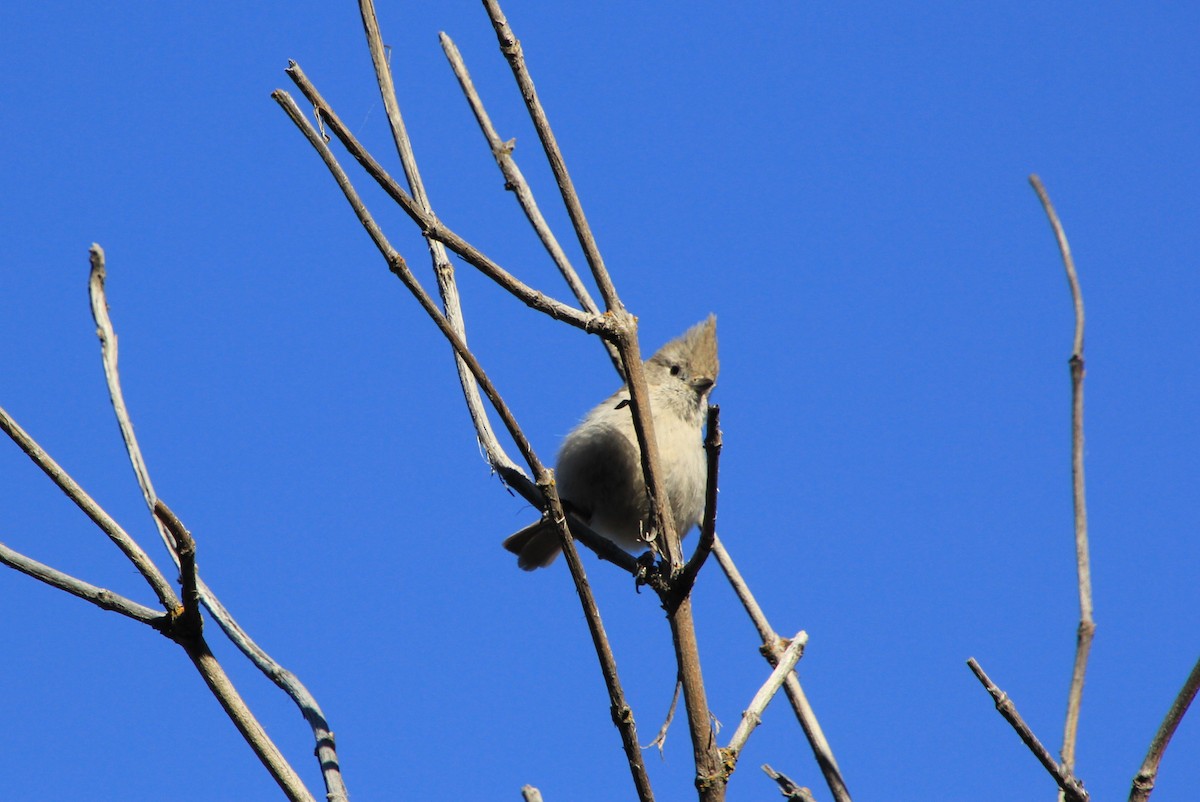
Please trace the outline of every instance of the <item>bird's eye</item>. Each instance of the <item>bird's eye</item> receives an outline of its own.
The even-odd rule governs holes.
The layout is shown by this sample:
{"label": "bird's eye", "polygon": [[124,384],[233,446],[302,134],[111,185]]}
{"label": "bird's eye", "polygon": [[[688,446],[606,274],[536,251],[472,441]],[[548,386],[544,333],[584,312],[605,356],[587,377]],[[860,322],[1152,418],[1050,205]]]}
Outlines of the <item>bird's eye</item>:
{"label": "bird's eye", "polygon": [[669,371],[672,376],[676,376],[680,374],[681,370],[681,366],[676,364],[671,366]]}

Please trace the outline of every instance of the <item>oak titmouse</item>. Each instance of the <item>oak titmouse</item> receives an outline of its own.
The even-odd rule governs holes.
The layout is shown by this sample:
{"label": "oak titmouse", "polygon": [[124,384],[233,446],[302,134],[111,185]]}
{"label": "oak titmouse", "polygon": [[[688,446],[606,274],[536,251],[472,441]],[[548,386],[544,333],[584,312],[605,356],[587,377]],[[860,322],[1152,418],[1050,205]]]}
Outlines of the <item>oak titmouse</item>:
{"label": "oak titmouse", "polygon": [[[567,509],[601,535],[629,551],[641,551],[653,538],[640,452],[635,433],[628,387],[624,387],[593,409],[566,437],[558,453],[555,475],[558,492]],[[717,377],[718,367],[715,316],[710,316],[655,352],[644,367],[664,483],[676,526],[681,537],[699,522],[704,513],[707,465],[702,439],[707,399]],[[518,556],[518,566],[527,571],[550,565],[561,549],[555,525],[546,517],[508,537],[502,545]]]}

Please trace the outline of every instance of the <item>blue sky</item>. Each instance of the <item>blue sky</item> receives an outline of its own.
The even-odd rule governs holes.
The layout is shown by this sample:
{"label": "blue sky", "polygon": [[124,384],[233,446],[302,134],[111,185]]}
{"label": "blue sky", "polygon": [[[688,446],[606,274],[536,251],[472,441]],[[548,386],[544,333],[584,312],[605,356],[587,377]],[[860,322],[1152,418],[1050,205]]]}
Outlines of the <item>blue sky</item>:
{"label": "blue sky", "polygon": [[[1054,751],[1059,745],[1077,619],[1068,452],[1071,305],[1051,232],[1025,177],[1040,173],[1069,232],[1087,302],[1087,469],[1097,633],[1081,721],[1078,772],[1096,798],[1123,798],[1155,729],[1200,651],[1197,354],[1200,93],[1197,8],[1113,4],[571,4],[508,1],[506,5],[612,274],[651,351],[712,311],[719,317],[723,431],[720,532],[780,633],[810,633],[800,674],[856,799],[1051,798],[1054,789],[963,664],[974,655]],[[104,245],[127,399],[159,492],[197,536],[202,573],[253,636],[316,693],[335,730],[354,799],[508,797],[532,782],[552,801],[633,798],[597,666],[564,565],[527,576],[498,543],[535,514],[488,473],[461,404],[447,347],[376,254],[318,159],[268,96],[294,57],[359,136],[398,175],[354,3],[46,4],[11,4],[0,19],[0,105],[6,117],[0,210],[0,403],[159,558],[108,404],[86,294],[88,245]],[[0,712],[19,729],[21,756],[5,779],[8,799],[271,799],[277,792],[179,650],[153,632],[0,570]],[[469,2],[380,6],[404,112],[436,211],[449,225],[534,286],[568,296],[507,193],[439,50],[437,32],[451,34],[561,238],[569,230],[483,9]],[[597,342],[534,314],[464,266],[458,272],[473,345],[542,456],[616,381]],[[150,604],[152,596],[110,545],[13,446],[0,447],[0,540],[30,556]],[[671,698],[669,633],[653,597],[594,559],[586,559],[644,742],[652,739]],[[767,672],[751,627],[716,570],[705,570],[695,596],[709,700],[727,735]],[[764,761],[829,798],[790,710],[776,703],[748,745],[728,798],[771,798]],[[314,790],[320,785],[306,727],[288,702],[230,652],[211,635],[242,691]],[[1200,782],[1200,730],[1193,710],[1166,755],[1155,799],[1184,799]],[[675,722],[664,760],[647,755],[659,799],[688,799],[692,781],[685,725]],[[359,185],[391,239],[432,288],[422,241],[407,220],[361,178]]]}

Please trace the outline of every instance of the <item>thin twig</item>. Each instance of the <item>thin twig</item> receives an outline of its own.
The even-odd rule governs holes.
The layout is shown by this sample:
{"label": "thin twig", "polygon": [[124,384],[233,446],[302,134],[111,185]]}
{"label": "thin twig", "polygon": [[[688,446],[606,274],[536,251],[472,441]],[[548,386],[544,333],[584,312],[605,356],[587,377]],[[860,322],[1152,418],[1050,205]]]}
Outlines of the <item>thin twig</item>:
{"label": "thin twig", "polygon": [[[315,751],[325,784],[327,802],[346,802],[349,797],[341,772],[332,732],[316,699],[296,676],[277,662],[251,639],[198,574],[192,571],[200,600],[232,643],[265,675],[278,685],[295,703],[310,726],[316,746]],[[158,499],[125,402],[118,367],[118,338],[110,315],[105,286],[106,268],[103,249],[94,243],[90,251],[89,297],[99,339],[108,390],[124,443],[142,494],[170,557],[186,578],[175,542],[168,532],[163,518],[155,513]]]}
{"label": "thin twig", "polygon": [[0,542],[0,562],[42,582],[89,602],[102,609],[116,612],[162,631],[166,629],[168,622],[167,614],[140,604],[105,588],[101,588],[59,571],[13,550]]}
{"label": "thin twig", "polygon": [[687,596],[691,591],[699,572],[712,550],[715,539],[717,510],[719,458],[722,447],[722,435],[719,425],[720,405],[709,405],[706,426],[705,448],[707,460],[706,489],[706,501],[699,541],[693,554],[681,573],[673,581],[671,591],[676,600]]}
{"label": "thin twig", "polygon": [[151,587],[165,610],[175,610],[180,603],[171,585],[143,550],[108,513],[101,508],[65,470],[13,420],[6,411],[0,408],[0,427],[43,472],[104,532],[133,564]]}
{"label": "thin twig", "polygon": [[1145,802],[1149,797],[1154,787],[1160,763],[1167,747],[1176,729],[1200,688],[1200,660],[1198,660],[1173,703],[1153,739],[1145,759],[1134,780],[1129,798],[1130,802]]}
{"label": "thin twig", "polygon": [[[415,203],[426,213],[433,217],[432,207],[421,176],[398,102],[390,64],[380,30],[373,0],[360,0],[359,7],[380,93],[384,104],[396,147]],[[501,445],[492,428],[476,382],[465,362],[455,354],[455,364],[466,405],[480,443],[490,466],[504,465],[515,467]],[[430,237],[428,244],[444,313],[451,327],[466,341],[465,325],[453,268],[443,244]]]}
{"label": "thin twig", "polygon": [[1080,712],[1087,665],[1095,628],[1093,613],[1084,471],[1083,383],[1085,374],[1084,350],[1084,305],[1076,271],[1064,229],[1039,177],[1035,174],[1028,178],[1043,206],[1054,233],[1065,269],[1075,312],[1074,338],[1069,364],[1072,391],[1071,424],[1072,485],[1080,619],[1077,631],[1077,645],[1068,698],[1068,706],[1064,728],[1062,759],[1068,771],[1073,771]]}
{"label": "thin twig", "polygon": [[808,638],[807,633],[801,631],[796,635],[780,657],[778,663],[765,683],[758,691],[745,711],[738,726],[724,750],[727,764],[731,770],[750,735],[761,722],[762,715],[767,705],[778,691],[801,657]]}
{"label": "thin twig", "polygon": [[506,19],[497,0],[484,0],[484,4],[497,36],[500,48],[511,68],[558,185],[566,208],[598,287],[608,309],[615,312],[623,308],[606,269],[594,237],[544,109],[540,102],[530,73],[525,63],[521,46]]}
{"label": "thin twig", "polygon": [[663,723],[655,737],[650,743],[642,747],[643,749],[656,748],[660,751],[660,758],[666,759],[664,751],[666,738],[675,714],[682,686],[681,681],[677,680],[674,686],[674,690],[671,702],[666,716]]}
{"label": "thin twig", "polygon": [[491,152],[505,180],[505,188],[512,191],[535,232],[584,310],[595,313],[600,311],[539,209],[531,188],[519,168],[513,155],[515,140],[503,141],[496,130],[475,87],[459,50],[451,38],[444,31],[440,36],[441,45],[484,136]]}
{"label": "thin twig", "polygon": [[798,784],[785,775],[776,771],[767,763],[761,767],[764,772],[780,786],[781,793],[790,802],[815,802],[815,799],[809,789]]}
{"label": "thin twig", "polygon": [[[832,795],[837,802],[851,802],[851,797],[828,742],[798,678],[794,672],[786,677],[784,688],[798,721],[804,732]],[[776,665],[784,649],[781,639],[773,629],[719,537],[714,537],[713,553],[759,634],[762,644],[761,651],[772,666]]]}
{"label": "thin twig", "polygon": [[992,697],[999,712],[1013,728],[1024,743],[1052,776],[1067,800],[1071,802],[1087,802],[1089,796],[1078,779],[1074,777],[1070,768],[1064,764],[1059,765],[1025,723],[1017,711],[1015,705],[1009,697],[993,683],[974,658],[970,658],[967,663],[971,670]]}
{"label": "thin twig", "polygon": [[425,211],[416,202],[365,149],[332,110],[295,62],[290,62],[286,72],[314,107],[318,117],[326,123],[350,154],[419,227],[424,235],[442,243],[531,308],[585,331],[598,333],[613,338],[614,325],[608,316],[583,312],[529,287],[446,226],[435,216]]}
{"label": "thin twig", "polygon": [[[94,243],[89,250],[90,271],[89,278],[89,299],[96,330],[101,346],[101,357],[110,398],[132,467],[148,508],[152,511],[157,497],[144,459],[137,441],[125,401],[119,376],[118,339],[110,317],[105,288],[106,278],[105,253],[99,244]],[[162,522],[152,515],[160,537],[177,566],[178,558]]]}

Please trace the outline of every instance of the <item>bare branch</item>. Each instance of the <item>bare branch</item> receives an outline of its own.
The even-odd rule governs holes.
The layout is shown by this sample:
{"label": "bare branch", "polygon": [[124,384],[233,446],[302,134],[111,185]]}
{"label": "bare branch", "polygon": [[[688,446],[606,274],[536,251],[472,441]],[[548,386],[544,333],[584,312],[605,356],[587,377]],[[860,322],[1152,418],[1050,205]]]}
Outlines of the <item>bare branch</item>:
{"label": "bare branch", "polygon": [[[133,470],[147,505],[152,511],[157,498],[146,465],[136,438],[124,398],[118,370],[118,339],[111,320],[105,291],[106,273],[105,254],[100,245],[94,243],[89,250],[90,269],[89,282],[89,299],[101,346],[101,354],[109,395]],[[173,560],[178,564],[178,559],[162,522],[154,517],[156,527]]]}
{"label": "bare branch", "polygon": [[1077,630],[1077,644],[1068,699],[1068,708],[1064,728],[1062,759],[1068,771],[1073,770],[1079,718],[1088,659],[1095,630],[1093,613],[1084,471],[1083,385],[1085,373],[1084,354],[1084,305],[1076,271],[1064,229],[1042,183],[1037,175],[1030,175],[1029,180],[1044,208],[1059,247],[1072,297],[1075,314],[1075,323],[1073,347],[1069,363],[1072,391],[1071,438],[1073,504],[1080,620]]}
{"label": "bare branch", "polygon": [[671,591],[675,601],[690,594],[691,590],[700,571],[712,550],[715,539],[715,533],[717,509],[719,459],[722,446],[722,436],[719,426],[720,405],[709,405],[706,426],[705,448],[707,459],[705,514],[702,521],[699,541],[693,555],[673,583]]}
{"label": "bare branch", "polygon": [[206,644],[202,636],[197,633],[194,637],[182,637],[177,639],[228,716],[288,798],[294,802],[316,802],[299,777],[253,715]]}
{"label": "bare branch", "polygon": [[90,602],[102,609],[116,612],[160,630],[164,630],[168,621],[167,614],[142,605],[107,589],[98,587],[25,556],[0,543],[0,562],[44,583]]}
{"label": "bare branch", "polygon": [[769,764],[764,764],[761,769],[778,784],[783,795],[789,802],[815,802],[815,799],[809,789],[799,785],[785,775],[776,771]]}
{"label": "bare branch", "polygon": [[314,107],[319,118],[325,122],[347,150],[391,198],[396,201],[427,237],[441,242],[528,306],[534,309],[585,331],[599,333],[609,338],[614,337],[614,325],[608,316],[585,313],[531,288],[501,267],[418,205],[362,146],[327,103],[295,62],[291,62],[286,72]]}
{"label": "bare branch", "polygon": [[496,32],[500,48],[511,68],[558,185],[569,215],[604,302],[610,311],[617,312],[624,309],[608,274],[562,155],[525,63],[521,46],[506,19],[497,0],[484,0],[484,5]]}
{"label": "bare branch", "polygon": [[643,749],[656,748],[659,750],[660,756],[665,758],[664,752],[665,742],[669,729],[674,717],[678,702],[682,686],[681,682],[677,680],[669,708],[663,724],[653,740],[648,744],[642,747]]}
{"label": "bare branch", "polygon": [[0,408],[0,427],[43,472],[102,530],[136,567],[154,591],[165,610],[175,610],[179,605],[179,601],[171,585],[142,549],[107,512],[103,510],[62,467],[48,455],[9,415],[6,411]]}
{"label": "bare branch", "polygon": [[1167,746],[1176,729],[1195,697],[1200,686],[1200,660],[1198,660],[1173,703],[1153,739],[1143,764],[1134,779],[1129,799],[1132,802],[1145,802],[1149,797],[1154,787],[1159,767]]}
{"label": "bare branch", "polygon": [[584,310],[595,313],[600,311],[548,225],[537,204],[530,187],[513,156],[515,140],[503,141],[494,126],[475,87],[459,50],[450,37],[443,32],[440,36],[441,45],[505,180],[505,188],[513,192],[539,238]]}
{"label": "bare branch", "polygon": [[997,710],[1010,724],[1024,743],[1055,780],[1068,802],[1088,802],[1089,796],[1082,784],[1072,773],[1068,766],[1058,764],[1025,723],[1017,711],[1011,699],[992,682],[974,658],[970,658],[967,663],[971,670],[995,701]]}
{"label": "bare branch", "polygon": [[[834,799],[838,802],[850,802],[851,798],[829,744],[797,676],[793,672],[785,678],[784,687],[797,719],[803,730]],[[776,634],[719,537],[714,536],[713,553],[759,634],[762,642],[761,650],[770,664],[776,665],[784,650],[781,638]]]}
{"label": "bare branch", "polygon": [[[101,345],[102,357],[109,394],[135,475],[156,526],[171,558],[180,569],[184,584],[184,606],[199,616],[198,608],[189,600],[193,591],[229,638],[255,666],[274,682],[297,704],[313,732],[317,757],[326,787],[327,802],[345,802],[348,798],[331,732],[318,703],[296,676],[280,665],[253,641],[195,571],[194,558],[190,569],[183,564],[177,545],[180,541],[168,534],[166,517],[158,513],[158,499],[125,403],[118,368],[118,339],[111,318],[105,292],[106,268],[103,249],[94,243],[90,251],[91,270],[89,281],[90,302]],[[178,527],[183,525],[171,514]],[[191,624],[198,627],[198,619]]]}
{"label": "bare branch", "polygon": [[802,655],[808,639],[807,633],[801,631],[796,635],[780,657],[776,666],[767,680],[752,699],[730,741],[725,750],[726,759],[732,768],[751,733],[761,722],[761,717],[767,705],[777,692]]}
{"label": "bare branch", "polygon": [[[434,214],[419,171],[412,145],[401,113],[389,63],[372,0],[361,0],[359,4],[369,50],[396,147],[415,203],[429,216]],[[463,359],[455,354],[455,363],[468,411],[490,466],[505,465],[511,470],[516,467],[501,445],[492,428],[475,380]],[[451,327],[466,341],[465,326],[453,267],[442,243],[430,237],[428,244],[445,316]]]}

